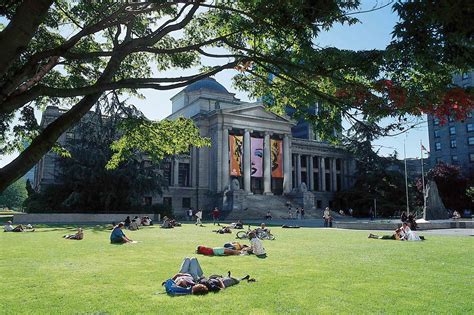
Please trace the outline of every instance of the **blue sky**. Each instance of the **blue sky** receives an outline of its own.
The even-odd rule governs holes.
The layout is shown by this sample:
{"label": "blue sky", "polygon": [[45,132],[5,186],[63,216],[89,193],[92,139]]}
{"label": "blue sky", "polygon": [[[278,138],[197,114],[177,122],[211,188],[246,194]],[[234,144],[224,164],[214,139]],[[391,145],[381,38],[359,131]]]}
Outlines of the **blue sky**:
{"label": "blue sky", "polygon": [[[363,13],[355,15],[362,23],[350,26],[336,26],[328,32],[322,33],[316,40],[317,44],[321,46],[332,46],[343,49],[363,50],[372,49],[384,49],[391,39],[391,33],[397,20],[397,16],[391,12],[391,6],[373,12]],[[420,139],[425,147],[429,148],[427,125],[425,117],[415,119],[421,124],[417,128],[395,137],[386,137],[378,140],[373,143],[375,149],[380,149],[379,154],[384,155],[392,154],[395,149],[399,154],[399,158],[403,158],[403,144],[406,140],[406,157],[420,157]],[[145,99],[132,98],[128,101],[138,106],[148,118],[158,120],[168,116],[171,112],[171,105],[170,98],[180,90],[161,91],[149,90],[144,90],[143,92]],[[231,92],[236,93],[237,97],[244,101],[250,101],[245,93],[234,89],[231,82],[232,75],[236,73],[232,69],[221,73],[215,76],[216,80],[222,84]],[[363,10],[369,9],[375,5],[380,6],[390,1],[386,0],[369,0],[363,2]],[[2,167],[13,159],[15,155],[9,155],[0,157],[0,167]],[[190,71],[180,71],[180,73],[172,73],[175,75],[184,75]]]}

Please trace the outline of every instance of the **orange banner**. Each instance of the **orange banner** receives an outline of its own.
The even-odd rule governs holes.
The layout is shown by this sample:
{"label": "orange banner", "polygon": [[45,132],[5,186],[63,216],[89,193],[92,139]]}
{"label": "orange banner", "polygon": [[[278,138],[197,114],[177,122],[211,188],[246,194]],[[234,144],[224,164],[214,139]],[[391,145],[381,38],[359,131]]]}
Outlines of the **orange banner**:
{"label": "orange banner", "polygon": [[271,176],[274,178],[283,178],[283,158],[282,145],[282,141],[280,140],[273,140],[272,138],[271,143],[271,168],[272,172]]}
{"label": "orange banner", "polygon": [[231,177],[232,176],[241,176],[242,172],[242,168],[243,162],[242,164],[243,156],[243,137],[241,136],[229,135],[230,162],[230,168],[229,168]]}

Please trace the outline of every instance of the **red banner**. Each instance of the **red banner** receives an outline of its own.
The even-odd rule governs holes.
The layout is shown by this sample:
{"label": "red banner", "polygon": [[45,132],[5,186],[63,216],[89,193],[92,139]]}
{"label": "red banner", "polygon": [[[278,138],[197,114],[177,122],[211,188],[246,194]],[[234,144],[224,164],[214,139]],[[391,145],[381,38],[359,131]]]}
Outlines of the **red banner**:
{"label": "red banner", "polygon": [[243,162],[242,164],[243,156],[243,137],[241,136],[229,135],[230,162],[230,175],[233,176],[241,176],[242,172],[242,168]]}
{"label": "red banner", "polygon": [[283,178],[283,158],[282,145],[282,141],[280,140],[273,140],[272,138],[271,143],[271,166],[272,174],[271,174],[273,178]]}

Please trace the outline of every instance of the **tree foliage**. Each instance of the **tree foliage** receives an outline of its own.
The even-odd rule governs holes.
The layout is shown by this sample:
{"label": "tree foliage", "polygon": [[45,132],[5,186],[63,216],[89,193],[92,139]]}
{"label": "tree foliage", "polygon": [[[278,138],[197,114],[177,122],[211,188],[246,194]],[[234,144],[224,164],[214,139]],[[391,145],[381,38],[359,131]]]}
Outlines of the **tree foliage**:
{"label": "tree foliage", "polygon": [[[355,216],[368,216],[370,208],[374,209],[374,199],[376,200],[377,208],[377,215],[388,217],[396,214],[402,211],[406,208],[406,190],[405,181],[402,171],[402,163],[397,159],[396,154],[390,157],[382,157],[372,148],[372,141],[375,140],[374,135],[374,129],[378,128],[375,124],[367,122],[359,122],[352,127],[349,137],[345,140],[345,144],[356,160],[356,172],[354,176],[354,184],[350,189],[343,191],[337,193],[336,198],[343,207],[348,208],[353,208]],[[411,196],[414,196],[413,192],[415,189],[414,185],[410,185]]]}
{"label": "tree foliage", "polygon": [[0,209],[5,207],[11,209],[17,209],[22,207],[24,201],[27,197],[26,182],[23,178],[15,182],[4,190],[0,195]]}
{"label": "tree foliage", "polygon": [[[166,185],[158,168],[160,162],[164,156],[160,156],[155,163],[142,153],[149,152],[147,148],[137,147],[140,143],[131,142],[134,146],[132,151],[127,144],[123,145],[122,149],[127,152],[127,158],[119,162],[112,168],[105,167],[109,161],[114,161],[113,156],[122,156],[123,152],[114,154],[112,142],[121,143],[127,133],[134,132],[138,126],[133,125],[137,121],[142,121],[140,127],[144,124],[144,120],[134,108],[115,102],[108,103],[104,100],[104,106],[97,106],[97,110],[88,114],[69,134],[73,135],[65,145],[71,156],[67,157],[57,156],[57,166],[59,170],[56,179],[59,185],[55,185],[29,197],[25,204],[28,211],[33,212],[46,212],[83,211],[87,212],[106,211],[119,212],[142,207],[144,195],[152,195],[157,192],[161,192],[161,188]],[[175,122],[168,122],[170,128],[175,127]],[[150,132],[154,132],[156,128],[150,127]],[[178,153],[184,150],[177,147]],[[188,125],[191,121],[183,119]],[[177,123],[183,123],[181,119]],[[127,130],[123,129],[126,124]],[[134,122],[130,125],[126,123]]]}
{"label": "tree foliage", "polygon": [[[450,85],[452,73],[472,69],[472,25],[466,17],[472,16],[471,0],[449,1],[396,1],[394,9],[401,19],[394,30],[393,44],[383,50],[359,51],[341,50],[334,47],[319,47],[314,43],[319,34],[337,24],[355,24],[360,6],[360,0],[304,0],[200,1],[196,0],[112,1],[23,0],[3,2],[0,11],[9,23],[0,33],[0,44],[3,53],[0,63],[0,153],[21,149],[19,141],[31,140],[31,145],[15,160],[0,170],[0,190],[21,176],[52,148],[60,135],[79,121],[106,92],[140,96],[140,89],[167,90],[184,86],[227,69],[235,69],[234,85],[249,92],[250,96],[263,98],[270,109],[281,113],[286,106],[293,107],[318,128],[323,136],[330,137],[342,114],[351,121],[371,120],[375,123],[388,116],[398,118],[406,114],[433,113],[440,116],[453,115],[460,119],[473,107],[472,90]],[[59,104],[69,110],[44,129],[39,131],[32,108],[43,108],[48,104]],[[310,114],[306,109],[316,103],[321,104],[322,114]],[[192,75],[166,75],[193,68]],[[11,121],[18,115],[21,122],[13,127]],[[400,127],[398,121],[384,131]],[[458,48],[463,52],[458,55],[454,53]],[[268,81],[269,72],[275,76]],[[205,60],[213,60],[211,67]],[[458,27],[459,18],[464,20]]]}
{"label": "tree foliage", "polygon": [[[425,177],[429,180],[433,180],[436,182],[440,196],[446,208],[453,210],[463,210],[472,208],[472,202],[466,194],[469,185],[473,183],[474,179],[463,176],[459,166],[442,163],[439,163],[429,171]],[[423,188],[421,179],[418,179],[417,184],[418,190],[422,192]]]}

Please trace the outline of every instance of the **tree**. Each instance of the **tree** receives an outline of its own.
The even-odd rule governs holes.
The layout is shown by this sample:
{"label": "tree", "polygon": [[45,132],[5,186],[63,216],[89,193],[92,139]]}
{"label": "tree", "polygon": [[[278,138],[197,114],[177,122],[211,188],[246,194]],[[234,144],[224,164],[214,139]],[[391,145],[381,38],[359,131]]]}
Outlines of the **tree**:
{"label": "tree", "polygon": [[[374,207],[374,198],[377,203],[377,214],[384,217],[392,216],[396,213],[406,208],[405,180],[403,175],[400,171],[402,164],[397,158],[396,152],[391,157],[382,157],[372,148],[372,141],[376,139],[375,135],[379,134],[376,124],[368,122],[358,122],[350,130],[349,137],[345,139],[345,145],[356,161],[357,165],[354,177],[354,184],[350,189],[343,191],[337,193],[336,198],[343,207],[349,208],[353,208],[355,216],[369,216],[369,209]],[[409,190],[413,190],[413,186],[409,186]]]}
{"label": "tree", "polygon": [[[440,196],[446,208],[453,210],[459,210],[468,209],[472,207],[471,201],[466,194],[466,192],[471,181],[472,184],[473,178],[468,178],[462,175],[461,170],[459,166],[442,163],[439,163],[427,173],[426,177],[428,180],[432,180],[436,182]],[[423,188],[421,179],[418,179],[417,184],[418,190],[422,192]]]}
{"label": "tree", "polygon": [[[329,29],[336,23],[357,24],[356,14],[360,8],[360,0],[287,0],[219,1],[209,2],[196,0],[112,1],[23,0],[2,2],[0,13],[10,21],[0,34],[1,59],[0,67],[0,151],[5,152],[20,149],[20,140],[31,140],[31,144],[12,162],[0,170],[0,191],[27,171],[47,152],[53,148],[59,136],[78,122],[108,90],[118,94],[140,95],[140,89],[167,90],[184,86],[227,69],[236,69],[235,85],[256,97],[263,97],[271,110],[282,112],[287,105],[293,107],[316,126],[323,136],[330,136],[341,115],[356,122],[359,114],[377,121],[386,116],[401,117],[407,113],[418,115],[427,112],[461,118],[473,107],[472,90],[450,86],[452,73],[473,68],[472,23],[467,22],[473,12],[469,0],[460,0],[451,5],[447,0],[421,1],[425,5],[415,6],[408,2],[395,2],[394,8],[401,18],[394,32],[393,42],[386,50],[352,51],[318,47],[313,42],[321,31]],[[43,108],[47,104],[60,104],[69,110],[43,130],[39,130],[33,114],[33,107]],[[185,76],[166,76],[166,71],[172,69],[197,69],[194,74]],[[306,106],[322,102],[326,115],[310,114]],[[433,57],[433,51],[447,57],[434,64],[426,61]],[[220,65],[209,66],[201,61],[201,57],[211,58]],[[455,58],[447,53],[462,47],[463,53]],[[463,29],[456,27],[459,17],[466,18]],[[11,122],[15,116],[20,116],[20,124],[12,127]],[[388,131],[401,127],[395,122]],[[423,42],[415,36],[423,31]],[[275,74],[273,81],[268,80],[269,73]],[[462,14],[452,17],[451,12]]]}
{"label": "tree", "polygon": [[26,182],[23,178],[15,182],[4,190],[0,195],[0,208],[6,207],[12,209],[16,209],[21,207],[24,201],[27,197]]}

